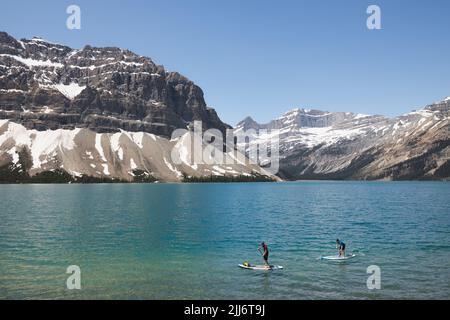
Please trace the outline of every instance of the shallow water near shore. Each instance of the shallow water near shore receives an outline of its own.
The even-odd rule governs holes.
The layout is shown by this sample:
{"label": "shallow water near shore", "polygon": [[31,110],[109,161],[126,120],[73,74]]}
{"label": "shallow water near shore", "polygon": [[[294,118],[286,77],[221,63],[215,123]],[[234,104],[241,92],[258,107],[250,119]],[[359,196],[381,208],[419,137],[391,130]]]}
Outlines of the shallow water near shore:
{"label": "shallow water near shore", "polygon": [[[322,299],[450,299],[450,182],[322,182],[216,184],[0,185],[0,299]],[[241,262],[262,263],[256,247],[263,240],[269,244],[271,263],[284,266],[284,270],[270,271],[243,270],[237,267]],[[357,253],[357,258],[344,262],[319,261],[319,256],[335,254],[335,238],[346,241],[348,253]],[[81,269],[82,290],[66,289],[66,267],[77,264]],[[381,267],[381,290],[368,290],[366,270],[371,264]]]}

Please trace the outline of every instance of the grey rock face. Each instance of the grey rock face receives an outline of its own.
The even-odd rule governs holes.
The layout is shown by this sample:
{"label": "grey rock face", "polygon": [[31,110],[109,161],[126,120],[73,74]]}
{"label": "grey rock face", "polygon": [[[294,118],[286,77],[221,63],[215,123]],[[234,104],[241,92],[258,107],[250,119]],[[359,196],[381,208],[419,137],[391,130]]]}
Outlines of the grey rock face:
{"label": "grey rock face", "polygon": [[28,40],[17,40],[4,32],[0,32],[0,118],[7,119],[22,124],[27,128],[41,130],[63,128],[61,129],[88,128],[97,132],[115,132],[121,129],[128,131],[142,131],[159,135],[168,136],[177,128],[185,128],[195,120],[201,120],[205,129],[216,128],[224,132],[228,126],[221,121],[214,110],[206,106],[202,90],[190,80],[175,72],[166,72],[163,66],[157,65],[150,59],[119,48],[98,48],[87,46],[80,50],[75,50],[65,46],[51,43],[39,38]]}

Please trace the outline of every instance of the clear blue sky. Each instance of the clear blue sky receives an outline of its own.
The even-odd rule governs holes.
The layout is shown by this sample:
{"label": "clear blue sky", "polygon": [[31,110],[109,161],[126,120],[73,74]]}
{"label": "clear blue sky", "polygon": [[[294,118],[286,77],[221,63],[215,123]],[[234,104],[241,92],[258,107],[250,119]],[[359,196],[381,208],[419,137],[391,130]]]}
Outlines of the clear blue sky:
{"label": "clear blue sky", "polygon": [[[387,0],[304,1],[296,0],[129,0],[125,1],[45,0],[41,1],[1,0],[0,28],[18,38],[29,38],[36,35],[52,41],[79,48],[87,44],[98,46],[119,46],[150,57],[157,63],[185,75],[202,87],[208,104],[216,109],[223,120],[233,125],[248,115],[260,122],[268,121],[295,107],[317,108],[332,111],[348,111],[371,114],[398,115],[450,95],[450,0]],[[66,9],[69,4],[78,4],[82,11],[82,30],[72,31],[66,29]],[[378,4],[382,11],[382,30],[369,31],[366,26],[368,4]]]}

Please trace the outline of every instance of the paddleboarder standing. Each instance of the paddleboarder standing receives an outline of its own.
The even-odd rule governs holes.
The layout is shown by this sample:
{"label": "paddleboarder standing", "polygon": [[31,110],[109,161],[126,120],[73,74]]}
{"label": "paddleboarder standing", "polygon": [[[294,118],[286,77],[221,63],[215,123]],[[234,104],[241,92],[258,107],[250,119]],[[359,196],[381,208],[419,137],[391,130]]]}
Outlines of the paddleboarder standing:
{"label": "paddleboarder standing", "polygon": [[339,257],[345,257],[345,254],[346,246],[344,242],[338,239],[336,241],[336,246],[339,251]]}
{"label": "paddleboarder standing", "polygon": [[266,266],[270,266],[268,260],[269,256],[269,252],[267,244],[264,242],[262,242],[258,248],[258,250],[261,254],[262,255]]}

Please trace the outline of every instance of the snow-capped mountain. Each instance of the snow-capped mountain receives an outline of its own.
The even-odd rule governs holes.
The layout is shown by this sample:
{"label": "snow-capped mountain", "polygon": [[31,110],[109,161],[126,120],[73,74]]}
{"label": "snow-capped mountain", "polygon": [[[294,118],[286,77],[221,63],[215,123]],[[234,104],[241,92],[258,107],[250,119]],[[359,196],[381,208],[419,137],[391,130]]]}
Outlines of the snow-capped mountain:
{"label": "snow-capped mountain", "polygon": [[[251,129],[260,130],[280,130],[280,177],[287,179],[396,179],[450,179],[450,97],[419,110],[394,118],[389,118],[377,115],[366,115],[342,112],[326,112],[317,110],[295,109],[266,124],[259,124],[249,117],[240,122],[236,127],[236,131]],[[259,135],[254,143],[259,143],[271,134]]]}
{"label": "snow-capped mountain", "polygon": [[[70,177],[133,181],[180,181],[185,176],[201,177],[210,176],[256,176],[269,174],[257,166],[239,161],[225,161],[226,165],[204,165],[194,162],[189,133],[170,141],[171,132],[180,128],[192,128],[194,120],[201,120],[203,129],[214,128],[224,132],[229,126],[221,121],[214,110],[206,106],[202,90],[191,81],[176,72],[169,72],[150,59],[120,48],[95,48],[88,45],[82,49],[74,49],[38,38],[17,40],[6,33],[0,31],[0,182],[25,181],[37,176],[46,181],[61,177],[66,181]],[[266,124],[259,124],[249,117],[239,123],[235,130],[280,130],[280,177],[293,180],[298,179],[450,179],[450,97],[419,110],[394,118],[339,112],[326,112],[317,110],[295,109]],[[271,134],[257,135],[256,143],[269,140]],[[180,162],[174,163],[170,153],[174,150],[179,154]],[[243,158],[234,152],[225,154],[225,158]]]}
{"label": "snow-capped mountain", "polygon": [[4,32],[0,32],[0,118],[9,119],[28,128],[37,130],[87,128],[97,132],[116,132],[120,129],[128,131],[141,131],[169,137],[173,130],[187,127],[195,120],[201,120],[205,128],[214,128],[224,131],[228,126],[219,119],[215,111],[206,105],[202,90],[191,81],[176,72],[167,72],[163,66],[157,65],[149,58],[138,55],[128,50],[113,47],[99,48],[87,46],[80,50],[52,43],[39,38],[17,40]]}
{"label": "snow-capped mountain", "polygon": [[[220,176],[253,178],[268,174],[257,166],[235,161],[223,161],[228,164],[206,165],[194,162],[189,133],[172,140],[168,140],[175,129],[190,128],[195,120],[201,120],[203,129],[214,128],[223,132],[229,127],[220,120],[214,110],[206,106],[201,89],[188,79],[175,72],[167,72],[164,68],[153,63],[150,59],[120,48],[96,48],[88,46],[80,50],[52,43],[39,38],[17,40],[6,33],[0,31],[0,182],[57,181],[70,181],[74,177],[76,181],[120,180],[125,181],[179,181],[186,177]],[[171,156],[173,150],[182,160],[175,163]],[[225,159],[235,157],[242,159],[236,153],[224,154]],[[40,179],[31,180],[34,176]]]}

